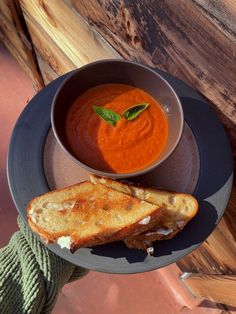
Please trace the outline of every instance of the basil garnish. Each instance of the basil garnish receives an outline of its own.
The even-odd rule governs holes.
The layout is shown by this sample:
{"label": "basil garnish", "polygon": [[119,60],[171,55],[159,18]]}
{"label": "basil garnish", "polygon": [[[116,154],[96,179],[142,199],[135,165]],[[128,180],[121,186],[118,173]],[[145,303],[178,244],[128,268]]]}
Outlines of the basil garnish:
{"label": "basil garnish", "polygon": [[143,104],[138,104],[131,107],[125,110],[122,115],[128,120],[132,120],[134,119],[150,105],[147,103],[141,103]]}
{"label": "basil garnish", "polygon": [[117,122],[121,119],[121,116],[115,112],[110,109],[109,109],[102,107],[97,106],[93,106],[93,109],[97,115],[108,123],[113,126],[115,126]]}

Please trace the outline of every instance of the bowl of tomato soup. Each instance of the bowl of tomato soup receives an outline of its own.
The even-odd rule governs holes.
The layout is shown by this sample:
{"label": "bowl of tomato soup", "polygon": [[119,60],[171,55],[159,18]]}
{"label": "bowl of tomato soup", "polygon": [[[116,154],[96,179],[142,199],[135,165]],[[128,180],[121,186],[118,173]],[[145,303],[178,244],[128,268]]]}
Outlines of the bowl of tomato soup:
{"label": "bowl of tomato soup", "polygon": [[164,78],[148,67],[132,62],[121,60],[105,60],[92,63],[72,72],[62,84],[54,97],[51,114],[52,128],[57,140],[65,152],[80,166],[92,173],[113,178],[129,177],[143,174],[158,166],[171,155],[178,144],[182,135],[184,118],[180,100],[173,89]]}

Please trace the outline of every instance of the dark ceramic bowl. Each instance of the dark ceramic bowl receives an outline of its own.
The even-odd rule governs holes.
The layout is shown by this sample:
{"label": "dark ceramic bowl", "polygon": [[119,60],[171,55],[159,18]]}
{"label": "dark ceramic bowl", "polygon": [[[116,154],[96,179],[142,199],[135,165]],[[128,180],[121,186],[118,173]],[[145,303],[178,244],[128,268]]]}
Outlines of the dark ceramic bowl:
{"label": "dark ceramic bowl", "polygon": [[[151,170],[159,165],[173,153],[179,142],[182,134],[184,120],[182,107],[179,99],[172,87],[163,77],[147,67],[136,63],[117,59],[118,60],[105,60],[91,63],[72,72],[59,88],[53,100],[51,115],[52,128],[56,138],[60,145],[69,156],[82,167],[90,172],[100,176],[105,176],[113,178],[126,178],[141,175]],[[141,170],[130,173],[125,173],[119,174],[111,172],[105,172],[91,167],[80,161],[73,152],[67,141],[65,131],[65,121],[68,110],[76,98],[87,90],[95,86],[108,83],[119,83],[134,86],[142,89],[154,97],[161,105],[167,116],[169,128],[169,133],[166,145],[161,154],[156,161],[149,166]]]}

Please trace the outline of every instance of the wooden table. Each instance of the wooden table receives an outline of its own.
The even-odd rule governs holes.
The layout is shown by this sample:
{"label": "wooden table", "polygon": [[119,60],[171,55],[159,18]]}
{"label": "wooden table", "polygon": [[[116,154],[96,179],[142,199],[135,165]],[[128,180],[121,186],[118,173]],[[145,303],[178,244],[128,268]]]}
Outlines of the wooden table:
{"label": "wooden table", "polygon": [[[124,58],[137,61],[169,72],[191,85],[207,98],[214,108],[225,127],[228,133],[232,147],[234,158],[234,168],[236,164],[236,29],[236,2],[232,0],[178,0],[164,0],[160,1],[150,0],[138,1],[120,0],[30,0],[1,0],[0,5],[0,37],[5,44],[32,79],[34,83],[36,91],[58,76],[91,61],[108,58]],[[236,306],[236,219],[236,183],[234,183],[232,194],[225,214],[221,222],[210,237],[195,251],[177,263],[182,271],[191,274],[183,280],[194,294],[221,303]]]}

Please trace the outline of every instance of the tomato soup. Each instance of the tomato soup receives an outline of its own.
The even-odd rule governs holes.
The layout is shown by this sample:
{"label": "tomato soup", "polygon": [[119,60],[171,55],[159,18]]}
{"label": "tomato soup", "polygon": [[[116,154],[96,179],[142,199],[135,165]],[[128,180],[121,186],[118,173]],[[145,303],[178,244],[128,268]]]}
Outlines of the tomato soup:
{"label": "tomato soup", "polygon": [[[99,170],[116,173],[128,173],[143,169],[150,165],[156,160],[163,150],[167,142],[168,130],[168,125],[166,116],[159,103],[150,95],[141,89],[122,84],[105,84],[94,87],[88,90],[76,99],[69,110],[66,120],[66,134],[69,145],[78,159],[89,166]],[[133,120],[126,120],[123,116],[114,127],[100,118],[93,109],[93,106],[98,106],[110,109],[121,115],[127,109],[135,105],[148,102],[149,106]]]}

